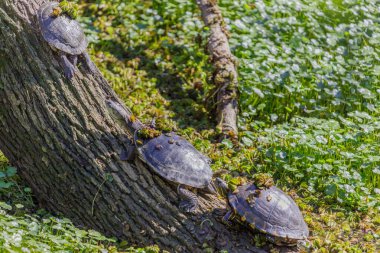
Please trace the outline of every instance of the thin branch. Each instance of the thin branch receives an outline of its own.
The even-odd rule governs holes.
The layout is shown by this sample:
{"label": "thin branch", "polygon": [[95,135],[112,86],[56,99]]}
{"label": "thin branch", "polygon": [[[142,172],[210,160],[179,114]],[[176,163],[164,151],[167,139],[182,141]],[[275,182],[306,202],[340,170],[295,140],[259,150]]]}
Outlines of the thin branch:
{"label": "thin branch", "polygon": [[210,35],[207,46],[211,60],[215,69],[213,77],[217,92],[217,120],[218,124],[217,127],[222,133],[224,137],[236,138],[238,133],[237,122],[238,104],[237,100],[238,94],[238,76],[236,68],[236,61],[231,52],[228,41],[229,36],[220,10],[215,0],[196,0],[197,4],[202,14],[202,18],[206,26],[208,26],[210,30]]}

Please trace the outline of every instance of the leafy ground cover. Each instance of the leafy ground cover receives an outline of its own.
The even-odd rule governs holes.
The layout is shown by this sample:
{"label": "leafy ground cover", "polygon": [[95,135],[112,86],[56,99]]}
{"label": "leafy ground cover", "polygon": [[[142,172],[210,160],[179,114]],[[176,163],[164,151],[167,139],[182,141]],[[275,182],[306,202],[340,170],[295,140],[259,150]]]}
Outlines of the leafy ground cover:
{"label": "leafy ground cover", "polygon": [[[214,91],[211,82],[212,71],[205,49],[208,31],[202,24],[194,1],[174,0],[136,1],[110,0],[78,1],[80,6],[79,19],[83,24],[91,42],[90,52],[95,62],[120,96],[138,117],[147,122],[154,117],[161,118],[174,127],[200,150],[213,158],[213,170],[225,172],[227,181],[239,176],[251,179],[255,173],[269,173],[275,180],[277,185],[291,195],[299,205],[311,230],[311,248],[316,252],[375,252],[379,250],[380,222],[380,123],[379,116],[380,81],[379,49],[380,39],[379,6],[375,0],[353,0],[315,1],[309,0],[277,1],[219,0],[230,35],[231,48],[239,61],[240,117],[239,121],[241,146],[237,147],[231,142],[216,143],[217,134],[214,130],[212,95]],[[61,234],[52,227],[60,223],[58,218],[49,218],[50,223],[45,224],[43,216],[33,217],[20,211],[16,204],[31,203],[30,193],[14,181],[14,171],[3,161],[0,185],[2,201],[0,221],[5,231],[11,231],[13,222],[20,222],[21,232],[26,230],[21,221],[35,221],[45,232],[50,247],[84,248],[87,243],[89,252],[109,247],[113,241],[100,235],[92,236],[90,232],[72,232],[83,235],[76,241],[76,236]],[[40,240],[30,231],[20,238],[20,245],[28,245],[30,240]],[[62,219],[71,232],[77,230],[67,221]],[[14,209],[6,211],[10,204]]]}

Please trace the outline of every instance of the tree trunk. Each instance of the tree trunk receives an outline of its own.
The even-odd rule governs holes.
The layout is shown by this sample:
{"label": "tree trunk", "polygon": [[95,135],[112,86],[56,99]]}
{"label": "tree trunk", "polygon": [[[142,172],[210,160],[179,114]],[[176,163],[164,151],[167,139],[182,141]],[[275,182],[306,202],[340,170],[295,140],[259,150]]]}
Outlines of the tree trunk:
{"label": "tree trunk", "polygon": [[213,81],[217,90],[216,95],[217,109],[217,128],[222,131],[223,137],[228,137],[233,139],[237,138],[238,131],[237,122],[238,104],[237,100],[238,94],[238,76],[235,64],[236,60],[232,54],[229,46],[228,39],[229,36],[220,10],[217,5],[217,0],[196,0],[197,3],[202,14],[202,18],[206,26],[210,27],[210,34],[207,47],[214,67]]}
{"label": "tree trunk", "polygon": [[62,67],[58,63],[59,56],[51,50],[38,31],[36,11],[44,1],[40,0],[0,0],[0,148],[14,166],[18,167],[21,176],[31,187],[39,203],[49,210],[61,213],[73,220],[75,224],[99,230],[106,234],[141,246],[145,245],[158,244],[161,248],[176,252],[201,252],[205,248],[226,249],[230,252],[264,252],[252,246],[252,234],[245,229],[240,231],[228,229],[221,223],[220,217],[212,210],[225,207],[225,202],[212,195],[200,195],[200,207],[194,215],[182,213],[178,208],[178,198],[174,186],[152,172],[138,160],[131,164],[119,160],[119,155],[125,144],[127,134],[126,130],[112,119],[107,108],[106,99],[112,99],[120,102],[110,86],[100,73],[93,76],[80,67],[73,80],[64,79]]}

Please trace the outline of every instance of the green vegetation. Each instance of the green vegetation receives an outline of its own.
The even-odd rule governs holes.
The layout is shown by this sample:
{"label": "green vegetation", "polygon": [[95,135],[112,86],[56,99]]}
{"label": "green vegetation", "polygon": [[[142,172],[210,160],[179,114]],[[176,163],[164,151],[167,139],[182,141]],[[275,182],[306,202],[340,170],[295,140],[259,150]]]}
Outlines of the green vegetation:
{"label": "green vegetation", "polygon": [[75,19],[78,17],[78,5],[76,3],[63,0],[64,1],[60,1],[59,6],[62,10],[63,13],[66,14],[72,18]]}
{"label": "green vegetation", "polygon": [[[162,124],[177,128],[180,134],[192,141],[196,148],[213,158],[213,170],[226,172],[224,177],[229,181],[252,180],[256,172],[274,179],[276,185],[290,194],[299,205],[312,232],[311,247],[316,252],[375,252],[380,238],[380,77],[379,52],[380,38],[379,10],[375,0],[347,0],[241,1],[219,0],[227,26],[231,34],[231,48],[239,60],[240,118],[240,148],[227,140],[218,145],[211,108],[216,104],[212,97],[214,91],[211,82],[212,71],[205,49],[208,32],[201,21],[195,1],[173,0],[138,1],[111,0],[79,1],[79,19],[83,24],[91,42],[90,52],[97,65],[116,91],[137,117],[147,122],[158,116]],[[31,224],[33,220],[43,232],[46,244],[53,249],[82,249],[88,245],[89,252],[109,247],[112,240],[76,229],[65,219],[36,217],[25,214],[29,207],[20,208],[16,205],[31,206],[30,189],[20,186],[12,168],[2,159],[0,177],[1,206],[0,225],[6,232],[16,228],[11,224],[20,223],[18,230],[25,232],[19,244],[32,247],[39,237],[23,223]],[[59,223],[74,234],[66,234],[54,228]],[[0,240],[2,247],[12,247]],[[42,243],[34,249],[42,250]]]}
{"label": "green vegetation", "polygon": [[31,189],[21,184],[16,172],[16,168],[10,167],[6,158],[0,152],[0,252],[55,252],[60,251],[69,252],[96,252],[108,248],[109,252],[116,252],[116,248],[112,244],[116,240],[107,238],[94,230],[85,231],[75,227],[68,219],[55,217],[51,216],[45,211],[41,209],[37,210],[32,200]]}

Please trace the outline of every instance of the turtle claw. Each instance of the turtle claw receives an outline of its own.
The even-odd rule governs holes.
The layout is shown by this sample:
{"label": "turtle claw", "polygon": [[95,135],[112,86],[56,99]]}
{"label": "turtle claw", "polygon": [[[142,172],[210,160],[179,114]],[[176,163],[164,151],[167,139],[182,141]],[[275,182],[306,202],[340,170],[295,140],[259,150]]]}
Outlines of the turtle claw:
{"label": "turtle claw", "polygon": [[75,73],[75,66],[72,64],[64,53],[63,52],[60,56],[63,65],[65,77],[69,79],[72,79]]}
{"label": "turtle claw", "polygon": [[75,67],[73,66],[65,66],[64,69],[64,73],[66,78],[68,79],[72,79],[74,77],[75,71]]}
{"label": "turtle claw", "polygon": [[88,62],[87,64],[89,69],[92,73],[96,73],[96,67],[94,63],[92,62]]}
{"label": "turtle claw", "polygon": [[119,157],[121,161],[128,161],[128,157],[129,159],[127,152],[127,150],[123,149],[121,152],[120,156]]}
{"label": "turtle claw", "polygon": [[133,161],[135,157],[136,153],[135,152],[135,147],[131,145],[130,145],[128,149],[124,149],[121,151],[120,158],[123,161]]}
{"label": "turtle claw", "polygon": [[96,67],[94,63],[92,62],[90,57],[88,53],[86,52],[84,52],[83,55],[84,58],[87,66],[89,70],[93,73],[96,73]]}

